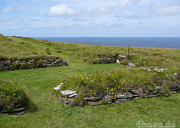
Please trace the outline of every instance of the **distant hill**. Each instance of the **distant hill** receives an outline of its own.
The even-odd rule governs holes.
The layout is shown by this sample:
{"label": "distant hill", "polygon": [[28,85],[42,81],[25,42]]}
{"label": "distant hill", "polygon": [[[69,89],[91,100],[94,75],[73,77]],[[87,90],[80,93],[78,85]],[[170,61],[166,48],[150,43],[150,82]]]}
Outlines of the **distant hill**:
{"label": "distant hill", "polygon": [[11,41],[11,39],[8,39],[10,38],[3,36],[1,33],[0,35],[0,41]]}

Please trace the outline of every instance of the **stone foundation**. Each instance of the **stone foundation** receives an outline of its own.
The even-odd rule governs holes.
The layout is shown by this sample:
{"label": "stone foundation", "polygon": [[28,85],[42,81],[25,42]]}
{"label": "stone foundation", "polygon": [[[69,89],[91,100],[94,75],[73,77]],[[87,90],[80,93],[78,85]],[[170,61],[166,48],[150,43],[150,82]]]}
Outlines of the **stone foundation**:
{"label": "stone foundation", "polygon": [[[161,96],[165,96],[167,97],[173,94],[174,94],[180,90],[180,85],[177,85],[177,84],[170,87],[169,88],[169,93],[162,93],[163,88],[158,86],[154,89],[156,90],[148,90],[148,92],[146,93],[141,92],[139,88],[139,90],[128,89],[123,91],[125,92],[121,93],[117,93],[113,95],[109,95],[109,94],[99,96],[87,97],[83,97],[83,101],[82,99],[78,101],[78,93],[75,91],[70,90],[60,91],[61,93],[60,101],[66,104],[74,106],[92,105],[92,106],[108,104],[116,103],[120,103],[125,102],[129,100],[144,98],[149,98]],[[55,90],[58,91],[60,90]]]}
{"label": "stone foundation", "polygon": [[63,66],[67,66],[67,64],[65,60],[64,60],[60,57],[51,56],[47,56],[41,57],[36,56],[32,57],[19,59],[20,58],[14,58],[0,57],[0,71],[12,70],[23,69],[30,69],[39,68],[52,67]]}

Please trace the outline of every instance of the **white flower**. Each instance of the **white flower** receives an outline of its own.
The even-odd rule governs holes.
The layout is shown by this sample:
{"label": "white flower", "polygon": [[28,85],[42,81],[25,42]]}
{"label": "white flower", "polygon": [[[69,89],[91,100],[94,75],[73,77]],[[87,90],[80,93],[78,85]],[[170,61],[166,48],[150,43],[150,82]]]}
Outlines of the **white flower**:
{"label": "white flower", "polygon": [[177,75],[177,73],[174,73],[174,75]]}
{"label": "white flower", "polygon": [[148,71],[151,71],[149,68]]}
{"label": "white flower", "polygon": [[156,71],[159,69],[154,69]]}
{"label": "white flower", "polygon": [[156,74],[155,72],[154,74]]}

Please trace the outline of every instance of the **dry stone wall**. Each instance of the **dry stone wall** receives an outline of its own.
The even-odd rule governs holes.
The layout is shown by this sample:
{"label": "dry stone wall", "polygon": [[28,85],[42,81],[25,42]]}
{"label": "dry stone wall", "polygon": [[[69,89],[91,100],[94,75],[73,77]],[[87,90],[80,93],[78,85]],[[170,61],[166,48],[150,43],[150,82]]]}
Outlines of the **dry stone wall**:
{"label": "dry stone wall", "polygon": [[67,66],[67,62],[60,57],[50,56],[45,56],[41,57],[35,56],[34,57],[24,58],[14,58],[0,57],[0,71],[12,70],[23,69],[28,69],[39,68],[52,67],[63,66]]}
{"label": "dry stone wall", "polygon": [[169,93],[165,93],[161,91],[165,90],[163,88],[158,86],[153,90],[147,90],[147,92],[146,93],[142,92],[141,88],[137,89],[127,89],[122,93],[117,93],[113,95],[109,95],[108,93],[105,95],[95,96],[91,97],[87,97],[79,98],[79,96],[78,92],[71,90],[67,90],[61,91],[60,90],[61,85],[60,85],[53,89],[56,91],[60,91],[60,92],[61,94],[60,98],[59,100],[64,103],[69,105],[76,106],[91,105],[93,106],[106,104],[119,103],[125,102],[129,100],[137,99],[142,98],[149,98],[161,96],[165,96],[167,97],[173,94],[174,94],[180,90],[180,86],[178,83],[174,83],[174,85],[170,86],[169,89]]}

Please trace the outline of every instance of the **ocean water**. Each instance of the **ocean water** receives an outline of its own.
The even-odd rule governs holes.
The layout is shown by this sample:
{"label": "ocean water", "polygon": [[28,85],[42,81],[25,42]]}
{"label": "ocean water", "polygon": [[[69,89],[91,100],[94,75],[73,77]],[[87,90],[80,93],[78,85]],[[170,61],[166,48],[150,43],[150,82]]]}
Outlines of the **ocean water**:
{"label": "ocean water", "polygon": [[132,47],[146,47],[163,48],[173,48],[180,49],[180,37],[34,37],[32,38],[43,40],[55,41],[59,42],[76,43],[88,44],[97,45],[113,46],[128,47],[130,43]]}

